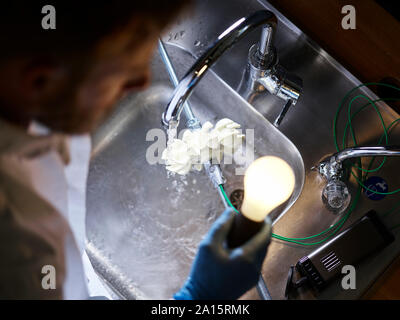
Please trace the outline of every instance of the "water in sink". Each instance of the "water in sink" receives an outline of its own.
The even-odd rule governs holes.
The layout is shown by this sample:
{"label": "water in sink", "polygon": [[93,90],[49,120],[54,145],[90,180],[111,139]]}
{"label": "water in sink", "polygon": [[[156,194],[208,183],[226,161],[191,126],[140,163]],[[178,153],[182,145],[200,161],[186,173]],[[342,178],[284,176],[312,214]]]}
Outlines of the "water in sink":
{"label": "water in sink", "polygon": [[[225,209],[216,191],[204,172],[192,172],[185,177],[168,174],[164,166],[156,163],[150,165],[146,160],[146,150],[155,141],[146,141],[146,136],[150,129],[161,128],[161,115],[173,91],[161,60],[156,55],[153,61],[154,77],[152,85],[147,91],[128,97],[120,104],[112,116],[93,136],[93,150],[88,181],[86,226],[88,239],[87,252],[96,271],[121,297],[132,299],[169,299],[182,285],[188,274],[199,243],[215,219]],[[289,140],[213,73],[209,73],[197,87],[191,99],[193,110],[201,122],[209,121],[213,123],[227,116],[245,128],[254,129],[254,143],[255,157],[266,155],[275,155],[284,159],[293,167],[296,177],[296,186],[293,195],[281,210],[272,215],[272,219],[276,220],[289,209],[300,194],[304,181],[304,165],[298,150]],[[193,57],[185,51],[175,46],[167,46],[176,70],[187,70],[194,61]],[[228,193],[243,187],[243,176],[237,175],[233,164],[221,166],[228,181],[225,187]]]}

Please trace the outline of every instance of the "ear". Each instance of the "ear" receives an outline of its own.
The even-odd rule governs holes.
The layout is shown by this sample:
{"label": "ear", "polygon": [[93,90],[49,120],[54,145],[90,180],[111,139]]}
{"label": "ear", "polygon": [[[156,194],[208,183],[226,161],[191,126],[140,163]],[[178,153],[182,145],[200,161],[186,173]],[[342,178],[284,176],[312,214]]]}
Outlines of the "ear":
{"label": "ear", "polygon": [[36,59],[29,62],[22,70],[20,76],[21,93],[25,101],[29,104],[35,105],[44,101],[55,94],[63,84],[65,81],[65,70],[60,64],[56,63],[50,59]]}

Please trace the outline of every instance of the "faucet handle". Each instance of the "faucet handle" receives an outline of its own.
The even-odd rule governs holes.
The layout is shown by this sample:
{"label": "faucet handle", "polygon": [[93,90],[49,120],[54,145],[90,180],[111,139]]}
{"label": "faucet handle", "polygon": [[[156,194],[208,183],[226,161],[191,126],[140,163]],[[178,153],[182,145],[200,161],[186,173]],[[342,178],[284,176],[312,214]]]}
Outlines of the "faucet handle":
{"label": "faucet handle", "polygon": [[286,102],[281,112],[276,120],[275,120],[274,124],[277,128],[280,125],[287,112],[291,106],[296,104],[302,92],[303,88],[303,82],[301,78],[296,75],[287,72],[283,67],[278,64],[273,69],[268,75],[257,80],[258,82],[272,94],[277,96],[286,101]]}
{"label": "faucet handle", "polygon": [[303,88],[303,83],[301,78],[296,75],[289,73],[282,67],[278,65],[276,68],[276,72],[277,84],[278,85],[277,90],[275,94],[282,99],[287,100],[281,112],[273,124],[277,127],[279,126],[284,118],[290,107],[296,104],[302,92]]}
{"label": "faucet handle", "polygon": [[281,123],[284,118],[290,107],[291,106],[293,105],[293,101],[292,100],[288,100],[284,106],[282,110],[274,122],[274,126],[277,127],[279,127]]}
{"label": "faucet handle", "polygon": [[277,90],[276,95],[281,98],[285,100],[292,100],[292,104],[295,105],[301,94],[303,90],[303,82],[301,78],[294,74],[287,72],[281,65],[277,65],[274,73],[277,80]]}

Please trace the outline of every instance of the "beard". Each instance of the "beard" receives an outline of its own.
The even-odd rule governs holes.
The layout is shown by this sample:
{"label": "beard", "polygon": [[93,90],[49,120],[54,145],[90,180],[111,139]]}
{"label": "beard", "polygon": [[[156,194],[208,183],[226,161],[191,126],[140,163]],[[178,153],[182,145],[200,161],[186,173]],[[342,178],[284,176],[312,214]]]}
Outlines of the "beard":
{"label": "beard", "polygon": [[83,102],[79,97],[79,93],[82,86],[81,82],[75,82],[75,84],[67,86],[60,92],[59,92],[41,107],[39,112],[33,117],[38,121],[50,128],[53,132],[68,134],[82,134],[91,133],[96,130],[99,126],[110,114],[113,110],[118,98],[108,102],[98,101],[96,102],[96,95],[93,95],[92,101],[87,99]]}
{"label": "beard", "polygon": [[38,121],[50,128],[53,132],[68,134],[81,134],[92,133],[109,115],[113,109],[112,107],[102,108],[95,108],[80,106],[71,101],[72,102],[67,102],[55,104],[48,108],[48,111],[42,113],[36,117]]}

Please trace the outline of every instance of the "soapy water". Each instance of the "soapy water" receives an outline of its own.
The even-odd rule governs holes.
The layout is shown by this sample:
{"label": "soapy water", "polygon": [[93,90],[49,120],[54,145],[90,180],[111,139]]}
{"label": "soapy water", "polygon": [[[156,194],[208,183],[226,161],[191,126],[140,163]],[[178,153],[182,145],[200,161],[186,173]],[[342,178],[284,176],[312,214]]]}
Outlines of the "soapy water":
{"label": "soapy water", "polygon": [[206,121],[200,129],[191,131],[185,131],[181,139],[176,139],[176,129],[177,125],[175,123],[168,128],[168,133],[167,148],[163,151],[161,159],[165,162],[166,170],[177,173],[181,175],[185,175],[192,171],[201,171],[204,164],[210,161],[214,164],[220,164],[225,155],[228,160],[233,158],[233,155],[242,144],[245,135],[241,134],[240,125],[229,119],[225,118],[217,122],[215,128],[210,122]]}
{"label": "soapy water", "polygon": [[[159,128],[160,106],[166,103],[150,104],[134,117],[132,121],[118,130],[118,134],[113,141],[101,138],[101,146],[92,159],[88,187],[87,235],[90,242],[89,249],[91,258],[96,264],[95,269],[125,297],[152,299],[169,299],[182,286],[188,275],[200,241],[206,235],[215,219],[223,212],[224,206],[216,190],[204,172],[191,171],[186,177],[167,171],[163,165],[150,165],[145,157],[148,146],[144,133],[153,128]],[[226,189],[228,193],[243,186],[242,178],[235,174],[236,167],[246,167],[247,159],[241,155],[245,149],[241,148],[233,155],[240,160],[239,166],[234,164],[220,164],[227,180]],[[210,119],[214,123],[218,121],[200,109],[197,112],[201,119]],[[168,141],[172,141],[177,135],[177,126],[169,129]],[[266,143],[259,141],[258,145],[262,146]],[[246,146],[249,139],[246,132]],[[165,130],[163,143],[165,149]]]}
{"label": "soapy water", "polygon": [[[215,219],[224,211],[224,206],[215,189],[204,172],[193,171],[190,175],[181,175],[166,171],[164,167],[159,165],[148,165],[143,168],[144,156],[148,145],[141,143],[141,136],[132,136],[130,130],[122,131],[118,138],[122,140],[126,137],[132,144],[132,153],[127,152],[126,144],[107,144],[92,161],[90,176],[91,183],[88,189],[88,215],[94,217],[87,220],[88,249],[90,258],[103,278],[113,286],[115,290],[125,297],[141,299],[169,299],[182,286],[188,275],[200,242],[207,233]],[[228,185],[236,189],[241,182],[234,172],[235,165],[226,165],[223,170],[229,180]],[[168,140],[173,141],[177,135],[177,124],[169,128]],[[115,154],[119,154],[117,162],[118,170],[115,170]]]}
{"label": "soapy water", "polygon": [[[88,190],[88,199],[102,199],[97,204],[92,201],[88,214],[97,216],[95,220],[89,220],[88,237],[91,241],[90,257],[103,277],[114,286],[122,295],[142,299],[169,299],[183,284],[188,274],[202,237],[206,234],[214,221],[223,210],[223,206],[208,178],[204,173],[194,173],[189,176],[167,173],[162,166],[148,166],[144,175],[140,157],[132,158],[125,152],[115,149],[115,145],[102,151],[104,156],[94,160],[91,169],[91,186]],[[115,164],[113,154],[119,153],[118,171],[110,170]],[[109,157],[103,153],[111,153]]]}

